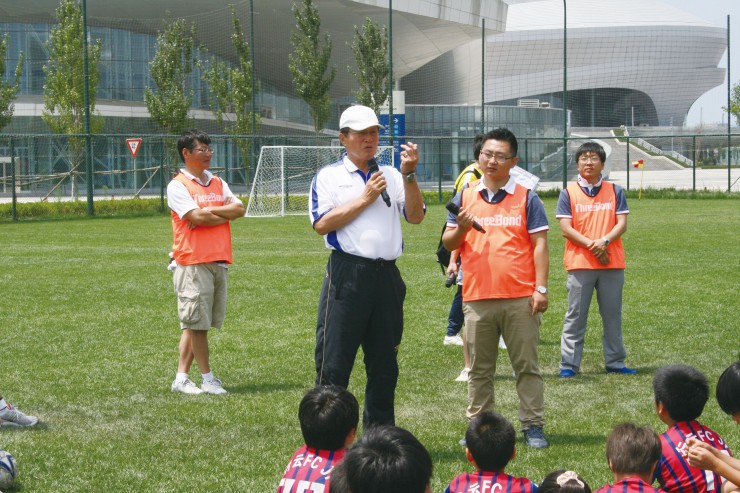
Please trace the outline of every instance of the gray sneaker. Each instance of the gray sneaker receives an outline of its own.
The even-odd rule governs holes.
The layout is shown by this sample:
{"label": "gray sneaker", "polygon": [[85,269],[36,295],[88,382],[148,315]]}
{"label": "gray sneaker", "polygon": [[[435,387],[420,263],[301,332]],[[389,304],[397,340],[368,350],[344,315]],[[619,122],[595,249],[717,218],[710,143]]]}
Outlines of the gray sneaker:
{"label": "gray sneaker", "polygon": [[179,392],[192,395],[196,395],[204,392],[199,388],[188,378],[183,381],[173,381],[171,388],[172,392]]}
{"label": "gray sneaker", "polygon": [[545,448],[549,445],[547,441],[544,436],[543,428],[536,426],[531,426],[523,431],[526,441],[527,445],[534,448]]}
{"label": "gray sneaker", "polygon": [[38,422],[38,418],[34,416],[29,416],[14,408],[12,405],[8,404],[8,407],[0,412],[0,426],[28,427],[36,425]]}
{"label": "gray sneaker", "polygon": [[210,394],[221,395],[229,393],[223,388],[222,383],[218,378],[214,378],[209,381],[203,381],[201,385],[202,391]]}

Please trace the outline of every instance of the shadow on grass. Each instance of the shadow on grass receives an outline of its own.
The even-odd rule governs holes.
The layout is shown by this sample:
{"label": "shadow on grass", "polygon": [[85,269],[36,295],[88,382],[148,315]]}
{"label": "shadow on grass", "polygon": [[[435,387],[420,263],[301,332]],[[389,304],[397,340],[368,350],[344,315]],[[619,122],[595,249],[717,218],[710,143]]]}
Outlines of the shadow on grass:
{"label": "shadow on grass", "polygon": [[236,385],[237,386],[229,385],[224,386],[230,394],[258,394],[266,392],[269,393],[279,391],[293,391],[297,390],[304,391],[308,388],[305,384],[291,383],[254,383],[256,384]]}
{"label": "shadow on grass", "polygon": [[[553,448],[564,447],[570,447],[575,445],[579,447],[590,446],[603,446],[605,439],[603,435],[583,434],[548,433],[546,425],[545,428],[545,436],[550,445],[547,449],[536,449],[527,446],[524,438],[521,432],[517,432],[516,445],[518,451],[535,452],[542,451],[546,451]],[[449,444],[440,444],[436,446],[429,447],[428,449],[434,460],[439,462],[458,460],[465,457],[465,447],[458,443],[462,435],[461,436],[450,440]]]}

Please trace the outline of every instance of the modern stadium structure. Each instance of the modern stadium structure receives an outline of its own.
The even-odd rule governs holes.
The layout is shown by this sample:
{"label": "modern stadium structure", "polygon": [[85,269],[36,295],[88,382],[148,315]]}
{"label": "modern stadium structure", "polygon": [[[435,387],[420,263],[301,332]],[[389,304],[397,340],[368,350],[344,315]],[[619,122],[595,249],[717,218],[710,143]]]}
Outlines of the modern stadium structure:
{"label": "modern stadium structure", "polygon": [[[567,52],[563,50],[564,0],[394,0],[390,17],[387,0],[313,0],[321,15],[321,32],[330,33],[333,44],[332,60],[339,70],[330,92],[333,110],[325,133],[335,134],[339,112],[352,102],[357,83],[345,67],[355,63],[350,46],[357,27],[368,17],[385,26],[392,22],[392,58],[395,87],[405,96],[405,135],[468,136],[491,124],[506,124],[518,135],[533,137],[563,136],[563,88],[567,83],[569,127],[594,127],[682,125],[693,102],[710,89],[723,83],[726,70],[717,66],[726,48],[726,30],[655,0],[622,0],[615,2],[588,0],[567,0]],[[289,0],[96,0],[87,2],[89,38],[102,40],[96,111],[105,117],[106,133],[124,133],[135,127],[140,133],[157,133],[144,104],[144,89],[152,85],[148,66],[156,50],[156,37],[166,19],[180,16],[197,26],[198,42],[208,53],[233,63],[231,9],[233,3],[252,44],[259,89],[255,94],[261,118],[260,135],[313,134],[308,106],[294,93],[288,63],[295,20]],[[44,66],[48,60],[47,42],[53,25],[58,0],[3,0],[0,4],[0,35],[9,34],[8,73],[23,50],[26,60],[13,123],[2,131],[13,133],[49,133],[40,118],[43,107]],[[196,68],[190,80],[194,93],[191,115],[206,129],[217,131],[208,100],[208,88]],[[455,144],[444,144],[433,161],[459,163],[469,158],[468,151],[457,150]],[[540,160],[550,151],[542,146],[534,153]]]}

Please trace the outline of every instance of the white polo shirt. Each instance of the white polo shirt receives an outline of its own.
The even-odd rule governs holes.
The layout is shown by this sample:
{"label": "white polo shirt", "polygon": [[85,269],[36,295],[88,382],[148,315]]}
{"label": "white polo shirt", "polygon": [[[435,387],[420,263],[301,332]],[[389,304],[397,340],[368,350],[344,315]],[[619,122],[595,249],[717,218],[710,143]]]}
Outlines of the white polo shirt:
{"label": "white polo shirt", "polygon": [[[400,220],[405,204],[403,177],[399,171],[390,166],[379,166],[379,171],[383,173],[387,183],[386,189],[392,205],[389,208],[380,196],[351,222],[340,229],[324,235],[325,243],[328,248],[370,259],[394,260],[401,256],[403,248],[403,241]],[[345,153],[341,161],[320,168],[312,181],[309,205],[309,216],[313,224],[331,210],[361,195],[365,188],[367,176],[353,164]]]}

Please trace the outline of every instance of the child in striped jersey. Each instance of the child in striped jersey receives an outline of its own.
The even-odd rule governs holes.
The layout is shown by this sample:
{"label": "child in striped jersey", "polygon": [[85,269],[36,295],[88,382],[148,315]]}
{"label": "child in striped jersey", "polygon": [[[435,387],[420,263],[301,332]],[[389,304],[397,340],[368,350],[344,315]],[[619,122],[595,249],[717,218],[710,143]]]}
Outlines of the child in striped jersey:
{"label": "child in striped jersey", "polygon": [[655,478],[667,493],[720,493],[725,478],[711,471],[704,471],[689,464],[687,456],[687,439],[696,438],[722,453],[732,456],[725,442],[717,433],[697,421],[700,416],[709,397],[709,387],[705,376],[697,369],[687,365],[670,365],[658,368],[653,379],[654,399],[658,417],[669,427],[660,437],[662,445],[662,456],[655,473]]}
{"label": "child in striped jersey", "polygon": [[632,423],[622,423],[615,427],[607,440],[606,451],[607,460],[615,480],[615,484],[607,484],[593,493],[665,493],[660,489],[652,487],[651,483],[656,466],[661,456],[661,446],[659,438],[653,429],[647,426],[639,427]]}
{"label": "child in striped jersey", "polygon": [[328,492],[334,468],[344,459],[348,447],[354,440],[359,419],[359,405],[354,395],[344,388],[332,385],[314,387],[306,393],[300,403],[298,415],[301,429],[305,443],[292,456],[279,483],[277,493],[295,493],[311,491],[317,493]]}
{"label": "child in striped jersey", "polygon": [[444,493],[465,493],[472,491],[479,493],[491,493],[497,490],[513,493],[533,493],[537,492],[537,486],[529,479],[510,476],[504,472],[505,466],[515,457],[515,445],[516,433],[511,423],[498,413],[487,411],[479,414],[470,421],[465,437],[466,443],[466,458],[478,471],[474,473],[463,473],[454,478],[446,489]]}
{"label": "child in striped jersey", "polygon": [[[722,489],[723,493],[727,493],[740,491],[740,460],[723,453],[719,450],[694,437],[689,437],[686,442],[688,447],[687,458],[691,466],[715,472],[728,480],[723,482]],[[737,361],[723,371],[717,382],[715,395],[720,408],[733,419],[740,426],[740,361]]]}

